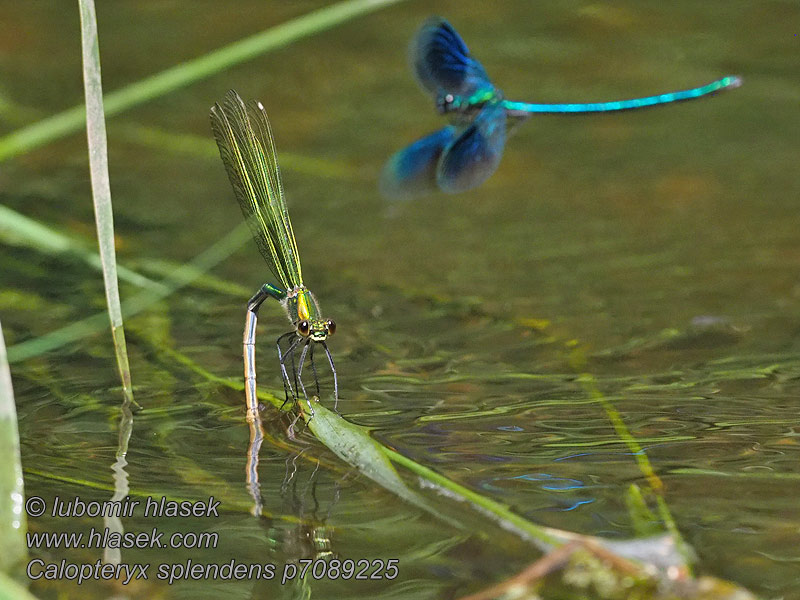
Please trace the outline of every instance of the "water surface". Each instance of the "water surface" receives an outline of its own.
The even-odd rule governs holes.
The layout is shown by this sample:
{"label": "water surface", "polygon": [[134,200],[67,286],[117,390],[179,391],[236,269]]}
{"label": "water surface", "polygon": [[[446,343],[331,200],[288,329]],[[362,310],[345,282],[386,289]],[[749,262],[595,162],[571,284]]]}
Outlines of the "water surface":
{"label": "water surface", "polygon": [[[236,227],[241,219],[209,134],[208,108],[230,88],[263,101],[272,119],[307,284],[339,326],[332,347],[340,374],[342,414],[401,452],[545,525],[618,539],[635,534],[623,497],[631,483],[647,486],[635,459],[579,376],[582,372],[618,411],[660,475],[677,527],[698,555],[697,571],[731,579],[767,597],[800,598],[800,482],[797,411],[800,388],[800,245],[798,233],[800,10],[795,2],[532,2],[406,2],[301,41],[116,117],[108,125],[119,262],[157,279],[168,266],[186,263]],[[438,521],[358,476],[306,433],[293,443],[269,411],[259,470],[264,514],[256,519],[244,480],[248,435],[241,394],[209,380],[162,352],[172,348],[219,377],[241,377],[241,333],[246,299],[269,275],[252,242],[212,270],[216,282],[200,281],[129,321],[129,343],[137,402],[125,472],[135,494],[224,501],[219,518],[125,518],[125,530],[217,531],[216,550],[122,550],[127,562],[211,562],[276,563],[333,552],[343,559],[399,558],[400,574],[394,581],[314,582],[314,595],[326,598],[450,598],[511,575],[536,558],[529,547],[498,531],[496,540]],[[416,27],[433,11],[451,20],[509,98],[543,102],[611,100],[699,85],[730,73],[744,76],[743,88],[700,101],[628,114],[532,118],[510,139],[499,170],[483,187],[468,193],[390,205],[377,194],[376,178],[386,156],[442,123],[411,77],[403,50]],[[28,495],[106,500],[111,495],[121,400],[109,336],[104,332],[13,366]],[[230,7],[214,2],[141,2],[98,5],[104,86],[113,89],[320,6],[322,2],[247,2]],[[78,19],[73,4],[4,3],[0,69],[3,132],[81,102]],[[81,262],[4,244],[0,312],[9,347],[103,311],[102,278]],[[2,203],[92,246],[93,228],[84,136],[77,134],[6,163],[0,172]],[[108,583],[83,583],[81,598],[299,597],[303,589],[265,581],[163,583],[152,578],[120,589]],[[261,386],[281,390],[272,340],[288,326],[277,306],[263,306],[258,353]],[[100,519],[31,518],[31,531],[89,531]],[[47,561],[95,562],[98,549],[32,551]],[[31,590],[44,599],[77,594],[75,585],[38,581]],[[148,133],[154,129],[170,138],[196,135],[202,144],[177,149]],[[123,283],[123,298],[137,291]]]}

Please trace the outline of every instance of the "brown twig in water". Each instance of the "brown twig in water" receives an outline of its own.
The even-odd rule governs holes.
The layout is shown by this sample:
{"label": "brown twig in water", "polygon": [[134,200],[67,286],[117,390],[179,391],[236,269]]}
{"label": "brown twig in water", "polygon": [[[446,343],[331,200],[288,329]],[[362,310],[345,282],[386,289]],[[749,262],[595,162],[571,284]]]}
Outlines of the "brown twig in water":
{"label": "brown twig in water", "polygon": [[605,563],[610,564],[611,569],[625,575],[642,577],[647,575],[637,565],[611,552],[599,545],[588,540],[571,542],[552,551],[535,562],[518,574],[501,583],[471,595],[460,598],[459,600],[493,600],[504,597],[521,597],[520,592],[553,573],[565,567],[576,551],[583,549]]}

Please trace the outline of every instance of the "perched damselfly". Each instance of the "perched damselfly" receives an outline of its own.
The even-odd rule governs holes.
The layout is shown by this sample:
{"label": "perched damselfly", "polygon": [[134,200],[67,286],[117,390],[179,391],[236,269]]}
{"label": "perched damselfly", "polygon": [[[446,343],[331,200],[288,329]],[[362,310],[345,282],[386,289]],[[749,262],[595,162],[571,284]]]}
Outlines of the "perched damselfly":
{"label": "perched damselfly", "polygon": [[495,172],[502,156],[507,135],[507,119],[519,123],[534,114],[580,114],[629,110],[695,99],[741,85],[740,77],[728,76],[696,88],[633,99],[592,103],[541,104],[505,100],[502,91],[493,85],[481,63],[472,57],[464,41],[447,21],[439,17],[433,17],[424,23],[410,44],[409,57],[417,79],[423,89],[434,98],[438,112],[447,116],[451,124],[420,139],[394,154],[387,162],[381,177],[380,187],[384,195],[390,197],[407,197],[439,190],[449,193],[458,193],[478,186]]}
{"label": "perched damselfly", "polygon": [[[237,93],[231,89],[222,102],[214,105],[210,113],[212,129],[237,200],[261,252],[277,282],[265,283],[247,303],[246,320],[243,341],[244,369],[248,410],[257,411],[255,351],[257,316],[261,304],[270,297],[280,302],[293,326],[292,330],[277,339],[279,361],[287,400],[298,398],[298,389],[308,399],[302,375],[307,356],[311,364],[318,396],[319,384],[314,358],[314,347],[320,345],[324,350],[333,374],[335,400],[338,404],[338,381],[334,363],[326,342],[336,329],[335,321],[323,318],[316,297],[304,286],[298,250],[286,206],[271,127],[263,105],[259,102],[244,103]],[[289,358],[292,371],[291,379],[286,366]],[[300,353],[296,368],[294,355],[300,349]]]}

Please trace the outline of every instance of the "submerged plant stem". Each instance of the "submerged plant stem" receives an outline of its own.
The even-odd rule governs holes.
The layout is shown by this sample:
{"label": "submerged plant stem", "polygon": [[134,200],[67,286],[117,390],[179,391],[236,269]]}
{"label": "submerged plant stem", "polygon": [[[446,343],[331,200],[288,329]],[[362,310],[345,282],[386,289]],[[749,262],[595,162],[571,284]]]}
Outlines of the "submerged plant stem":
{"label": "submerged plant stem", "polygon": [[[157,291],[144,290],[121,304],[124,316],[129,317],[141,312],[160,300],[192,282],[208,270],[229,256],[251,237],[247,224],[243,222],[205,251],[198,255],[189,263],[179,268],[161,281]],[[36,338],[11,346],[8,352],[9,362],[13,363],[28,359],[59,348],[101,331],[107,321],[106,314],[99,313]]]}
{"label": "submerged plant stem", "polygon": [[640,470],[645,477],[654,496],[658,514],[667,530],[672,536],[688,568],[691,562],[692,553],[688,545],[683,538],[663,495],[663,483],[656,473],[646,453],[637,440],[631,433],[619,412],[613,404],[599,389],[593,376],[585,372],[580,374],[579,382],[590,396],[600,402],[617,434],[625,443],[633,456]]}
{"label": "submerged plant stem", "polygon": [[[39,251],[53,255],[67,255],[77,258],[95,269],[102,271],[102,262],[98,254],[90,250],[80,243],[52,228],[15,211],[7,206],[0,205],[0,238],[5,243],[13,245],[25,245]],[[130,269],[117,265],[118,278],[139,287],[157,290],[161,288],[160,284]]]}

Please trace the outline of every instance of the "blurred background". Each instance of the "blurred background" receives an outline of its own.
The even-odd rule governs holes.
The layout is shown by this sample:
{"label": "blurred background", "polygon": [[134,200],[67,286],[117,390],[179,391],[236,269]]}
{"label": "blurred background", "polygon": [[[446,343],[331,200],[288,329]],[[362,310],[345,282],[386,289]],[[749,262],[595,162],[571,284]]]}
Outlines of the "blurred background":
{"label": "blurred background", "polygon": [[[209,132],[208,109],[230,89],[264,103],[272,122],[306,283],[339,329],[330,346],[338,365],[342,416],[371,429],[380,441],[544,525],[621,539],[635,534],[623,499],[631,482],[647,486],[631,452],[579,376],[584,373],[617,410],[652,462],[679,530],[698,555],[698,571],[733,580],[767,597],[800,598],[800,538],[798,393],[800,389],[800,241],[798,235],[800,96],[800,7],[795,1],[503,1],[401,2],[295,42],[108,119],[110,171],[119,263],[158,281],[213,246],[243,221]],[[253,242],[239,235],[238,249],[200,279],[127,321],[135,397],[144,409],[135,415],[126,470],[132,490],[181,499],[221,498],[226,509],[218,520],[126,520],[129,531],[157,527],[221,532],[217,549],[170,552],[129,550],[124,561],[281,562],[330,551],[343,558],[399,558],[400,575],[395,581],[313,582],[318,598],[454,598],[519,570],[536,558],[502,532],[490,542],[443,524],[352,473],[306,432],[289,444],[282,420],[271,421],[259,464],[265,516],[255,520],[244,479],[248,438],[243,397],[205,375],[239,379],[245,302],[270,275]],[[432,13],[448,18],[508,98],[537,102],[585,102],[630,98],[697,86],[731,73],[743,76],[743,87],[694,102],[613,115],[532,117],[509,139],[498,172],[477,190],[396,203],[379,197],[376,178],[391,153],[444,123],[407,66],[406,48],[417,27]],[[121,399],[108,329],[104,328],[77,341],[12,363],[28,495],[109,498]],[[324,6],[324,2],[146,0],[97,3],[104,90],[108,92]],[[0,2],[0,134],[83,102],[79,21],[75,3]],[[101,275],[78,259],[43,251],[6,233],[0,241],[0,313],[8,350],[105,310]],[[92,249],[96,249],[85,134],[80,132],[0,163],[0,203]],[[119,588],[100,582],[83,583],[80,597],[296,597],[298,590],[272,582],[182,582],[171,586],[152,580]],[[258,353],[260,387],[282,393],[273,340],[289,326],[277,304],[261,308]],[[30,519],[33,531],[87,530],[91,519]],[[77,593],[75,584],[38,581],[31,590],[44,599]],[[50,560],[95,561],[97,550],[33,552]],[[123,281],[123,301],[139,291]]]}

